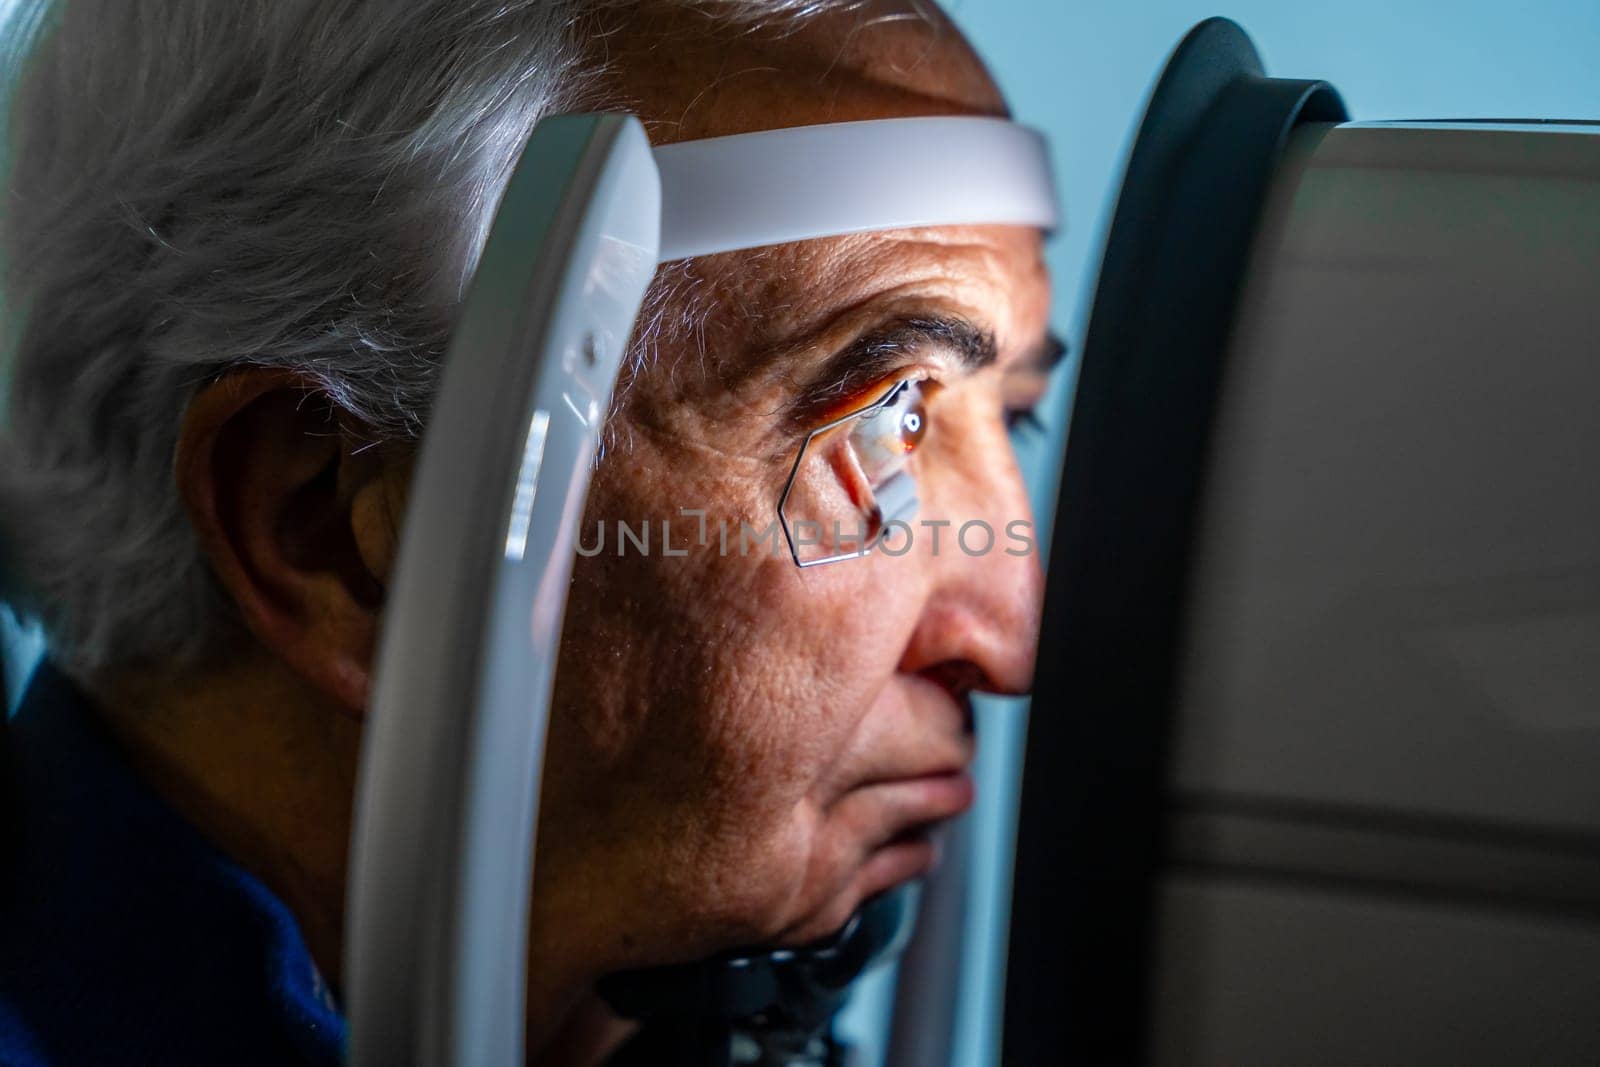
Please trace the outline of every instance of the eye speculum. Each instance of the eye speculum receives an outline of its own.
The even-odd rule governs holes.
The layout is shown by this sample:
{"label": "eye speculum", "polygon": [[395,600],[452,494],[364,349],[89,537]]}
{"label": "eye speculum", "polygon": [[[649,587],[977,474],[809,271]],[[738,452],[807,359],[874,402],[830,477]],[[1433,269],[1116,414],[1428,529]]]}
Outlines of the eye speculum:
{"label": "eye speculum", "polygon": [[925,403],[928,383],[906,379],[869,406],[835,420],[809,434],[802,448],[779,503],[779,514],[796,564],[807,566],[865,555],[883,536],[890,522],[910,522],[918,507],[916,487],[908,469],[909,458],[923,440],[929,427]]}

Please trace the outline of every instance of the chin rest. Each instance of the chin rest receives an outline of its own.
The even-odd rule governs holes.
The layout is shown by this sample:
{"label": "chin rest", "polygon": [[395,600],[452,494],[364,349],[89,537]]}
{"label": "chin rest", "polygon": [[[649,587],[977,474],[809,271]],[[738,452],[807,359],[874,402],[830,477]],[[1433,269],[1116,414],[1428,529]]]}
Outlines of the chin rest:
{"label": "chin rest", "polygon": [[846,999],[851,984],[871,966],[896,956],[909,938],[916,914],[919,886],[913,882],[867,901],[835,935],[809,946],[790,949],[755,948],[735,950],[695,962],[620,972],[600,981],[598,993],[621,1016],[642,1022],[642,1030],[609,1061],[612,1067],[663,1062],[689,1065],[774,1064],[830,1064],[842,1062],[842,1051],[829,1033],[831,1021]]}

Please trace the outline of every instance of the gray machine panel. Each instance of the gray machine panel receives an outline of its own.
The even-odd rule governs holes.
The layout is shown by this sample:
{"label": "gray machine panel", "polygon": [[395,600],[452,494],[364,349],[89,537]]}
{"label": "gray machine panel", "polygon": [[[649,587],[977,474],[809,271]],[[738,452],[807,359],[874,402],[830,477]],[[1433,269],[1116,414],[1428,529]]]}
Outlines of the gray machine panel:
{"label": "gray machine panel", "polygon": [[1418,1067],[1422,1065],[1538,1065],[1542,1067],[1592,1067],[1600,1058],[1600,923],[1498,910],[1442,909],[1400,896],[1331,893],[1265,883],[1255,884],[1186,877],[1170,880],[1160,899],[1157,986],[1152,990],[1157,1039],[1152,1061],[1165,1067]]}
{"label": "gray machine panel", "polygon": [[1317,126],[1299,131],[1265,214],[1227,370],[1204,509],[1176,744],[1176,785],[1183,792],[1433,816],[1501,827],[1533,826],[1600,837],[1600,332],[1600,133],[1439,127]]}
{"label": "gray machine panel", "polygon": [[1160,891],[1151,1003],[1153,1062],[1177,1066],[1600,1064],[1600,402],[1600,128],[1439,124],[1306,127],[1297,132],[1263,217],[1225,372],[1200,520],[1175,733],[1168,873]]}

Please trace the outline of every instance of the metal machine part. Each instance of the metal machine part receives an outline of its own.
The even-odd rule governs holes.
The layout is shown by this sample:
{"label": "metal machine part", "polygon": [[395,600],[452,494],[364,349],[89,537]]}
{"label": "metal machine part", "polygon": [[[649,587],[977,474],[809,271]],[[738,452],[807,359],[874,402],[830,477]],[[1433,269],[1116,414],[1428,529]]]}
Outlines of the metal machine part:
{"label": "metal machine part", "polygon": [[1060,218],[1045,142],[1038,132],[1002,118],[930,116],[871,120],[777,129],[670,144],[654,150],[664,194],[660,257],[665,260],[835,235],[911,227],[973,223],[1007,223],[1056,229]]}
{"label": "metal machine part", "polygon": [[1600,615],[1600,422],[1594,418],[1600,305],[1600,124],[1575,122],[1349,123],[1326,86],[1264,79],[1249,40],[1229,22],[1200,25],[1174,53],[1146,112],[1106,249],[1069,439],[1044,636],[1024,780],[1007,1006],[1006,1058],[1177,1064],[1335,1064],[1594,1063],[1600,1048],[1591,1005],[1600,992]]}
{"label": "metal machine part", "polygon": [[577,116],[541,123],[509,184],[462,313],[417,472],[386,616],[371,718],[363,744],[349,895],[348,969],[353,1063],[513,1064],[521,1062],[527,913],[542,745],[575,537],[600,429],[632,322],[658,259],[659,186],[649,146],[637,121],[619,116]]}
{"label": "metal machine part", "polygon": [[914,883],[874,898],[862,907],[837,934],[817,944],[798,949],[735,951],[696,963],[626,972],[603,979],[599,994],[622,1016],[644,1024],[635,1039],[610,1061],[612,1067],[668,1063],[690,1067],[837,1067],[848,1052],[833,1039],[829,1027],[855,979],[868,969],[897,955],[909,938],[916,914],[919,887]]}
{"label": "metal machine part", "polygon": [[[1152,1023],[1155,1063],[1194,1065],[1288,1062],[1399,1064],[1594,1064],[1600,1054],[1600,729],[1600,360],[1600,125],[1407,123],[1302,127],[1293,135],[1255,238],[1217,406],[1198,521],[1174,711],[1166,872],[1158,888]],[[1287,958],[1299,960],[1292,983],[1269,978]]]}
{"label": "metal machine part", "polygon": [[1232,21],[1213,19],[1200,24],[1178,45],[1154,89],[1132,151],[1107,240],[1087,334],[1062,475],[1022,788],[1005,1002],[1005,1056],[1023,1062],[1137,1063],[1145,1029],[1143,1006],[1152,880],[1160,865],[1165,810],[1162,787],[1184,575],[1211,409],[1257,218],[1291,131],[1302,122],[1337,122],[1347,117],[1338,94],[1323,82],[1267,78],[1249,38]]}

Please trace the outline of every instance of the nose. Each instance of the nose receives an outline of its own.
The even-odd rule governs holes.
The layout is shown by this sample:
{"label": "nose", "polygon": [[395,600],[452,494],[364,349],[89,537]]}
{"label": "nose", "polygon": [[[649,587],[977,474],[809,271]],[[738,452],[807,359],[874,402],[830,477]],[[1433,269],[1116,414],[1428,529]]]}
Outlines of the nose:
{"label": "nose", "polygon": [[[967,440],[959,477],[941,478],[936,492],[930,493],[916,534],[925,541],[918,546],[931,575],[928,595],[901,664],[901,671],[929,675],[953,690],[975,690],[1018,696],[1032,688],[1044,586],[1037,534],[1026,488],[1003,426],[997,421],[982,431],[983,441]],[[937,545],[929,535],[937,531]]]}

